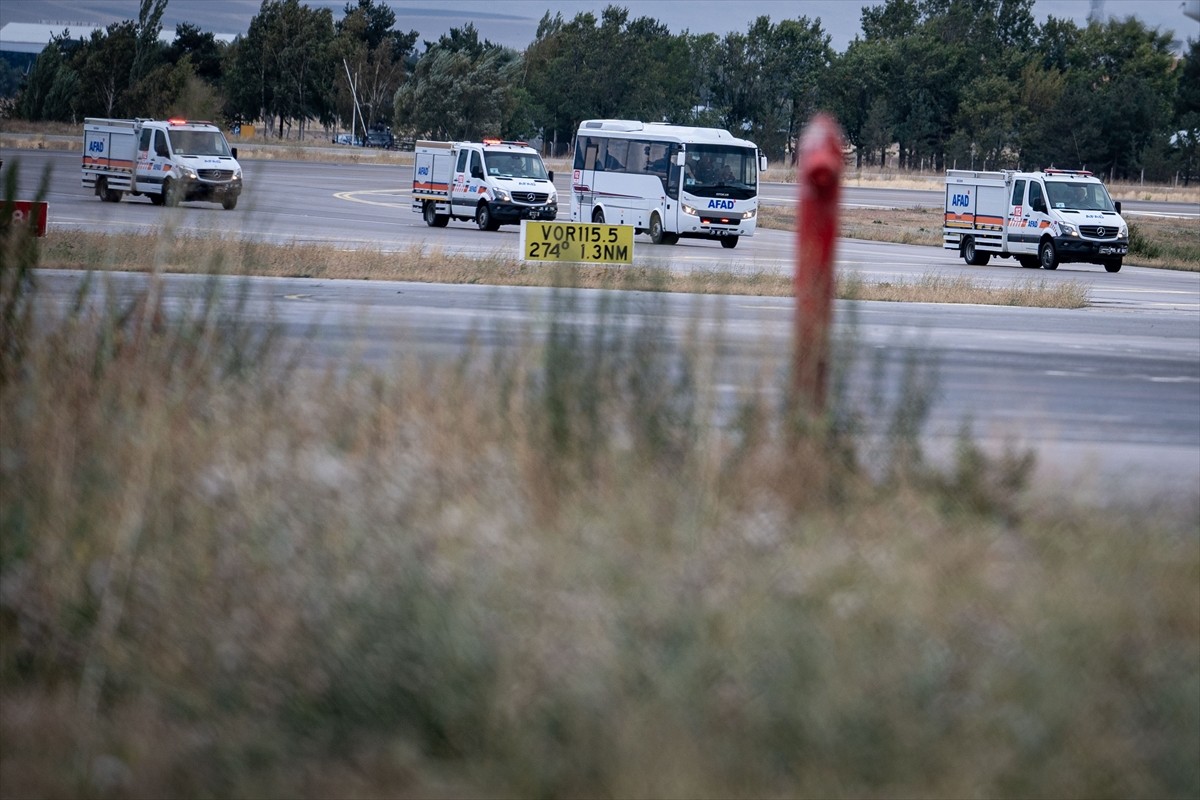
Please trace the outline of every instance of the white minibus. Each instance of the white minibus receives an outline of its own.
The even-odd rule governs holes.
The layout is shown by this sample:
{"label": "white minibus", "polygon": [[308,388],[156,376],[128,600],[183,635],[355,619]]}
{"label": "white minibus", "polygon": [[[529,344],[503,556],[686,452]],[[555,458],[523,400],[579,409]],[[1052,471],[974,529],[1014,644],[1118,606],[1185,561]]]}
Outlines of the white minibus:
{"label": "white minibus", "polygon": [[575,137],[571,194],[571,221],[629,224],[658,244],[675,244],[680,237],[718,240],[726,248],[734,248],[741,236],[752,236],[756,226],[759,172],[767,167],[754,142],[734,138],[727,130],[622,120],[589,120],[582,123]]}

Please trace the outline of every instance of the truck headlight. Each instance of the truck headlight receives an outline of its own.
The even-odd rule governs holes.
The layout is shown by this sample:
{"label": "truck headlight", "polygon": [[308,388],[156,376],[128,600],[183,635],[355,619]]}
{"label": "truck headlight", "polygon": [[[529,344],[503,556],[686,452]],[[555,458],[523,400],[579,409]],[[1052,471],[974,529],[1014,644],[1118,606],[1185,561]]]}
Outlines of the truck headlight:
{"label": "truck headlight", "polygon": [[506,191],[502,189],[497,188],[493,190],[494,199],[503,202],[510,202],[511,200],[510,194]]}
{"label": "truck headlight", "polygon": [[1078,229],[1074,224],[1066,222],[1060,223],[1060,228],[1063,234],[1069,236],[1078,237],[1079,233]]}
{"label": "truck headlight", "polygon": [[1126,224],[1122,224],[1119,229],[1118,238],[1128,238],[1128,228]]}
{"label": "truck headlight", "polygon": [[181,171],[184,178],[190,180],[198,180],[198,175],[195,170],[189,167],[182,167]]}

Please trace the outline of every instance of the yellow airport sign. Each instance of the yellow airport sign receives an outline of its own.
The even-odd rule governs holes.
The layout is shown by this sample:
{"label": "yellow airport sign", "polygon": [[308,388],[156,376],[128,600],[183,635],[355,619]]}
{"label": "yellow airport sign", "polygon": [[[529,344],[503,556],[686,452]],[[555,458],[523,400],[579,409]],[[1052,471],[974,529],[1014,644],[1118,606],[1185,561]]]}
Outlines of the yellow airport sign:
{"label": "yellow airport sign", "polygon": [[570,222],[547,222],[524,220],[521,225],[521,257],[525,260],[617,263],[632,264],[634,227],[627,225],[618,225]]}

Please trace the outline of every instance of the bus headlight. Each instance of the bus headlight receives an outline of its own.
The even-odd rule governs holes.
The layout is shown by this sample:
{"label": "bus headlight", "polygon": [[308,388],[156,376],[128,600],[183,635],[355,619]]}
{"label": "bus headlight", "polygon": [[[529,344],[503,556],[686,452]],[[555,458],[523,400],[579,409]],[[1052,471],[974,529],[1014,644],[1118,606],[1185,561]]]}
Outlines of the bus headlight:
{"label": "bus headlight", "polygon": [[753,219],[756,215],[756,209],[751,209],[742,213],[742,219]]}
{"label": "bus headlight", "polygon": [[698,210],[686,204],[681,204],[682,209],[685,214],[693,216],[698,216]]}

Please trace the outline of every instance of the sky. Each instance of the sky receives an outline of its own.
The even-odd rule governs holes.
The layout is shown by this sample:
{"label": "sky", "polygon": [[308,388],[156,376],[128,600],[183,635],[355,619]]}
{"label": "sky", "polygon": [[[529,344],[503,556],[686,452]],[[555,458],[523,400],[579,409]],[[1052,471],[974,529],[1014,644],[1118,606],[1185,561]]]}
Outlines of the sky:
{"label": "sky", "polygon": [[[626,0],[458,0],[440,3],[429,0],[377,0],[390,6],[397,16],[397,29],[418,31],[421,40],[434,41],[451,28],[473,22],[481,37],[498,44],[523,49],[533,41],[538,22],[547,11],[558,12],[568,20],[584,10],[598,14],[609,4],[627,8],[631,18],[647,16],[666,24],[672,32],[717,33],[746,30],[756,17],[766,15],[775,22],[802,17],[819,18],[840,53],[860,31],[861,9],[876,0]],[[1099,7],[1105,18],[1137,17],[1151,27],[1173,31],[1181,47],[1185,39],[1200,39],[1200,23],[1184,15],[1184,5],[1197,0],[1035,0],[1035,19],[1041,24],[1049,15],[1085,23],[1094,5]],[[39,22],[102,25],[138,17],[139,0],[0,0],[0,26],[8,22]],[[243,34],[261,5],[260,0],[170,0],[162,22],[167,29],[185,21],[213,33]],[[348,0],[300,0],[308,6],[332,8],[335,19],[340,18]]]}

